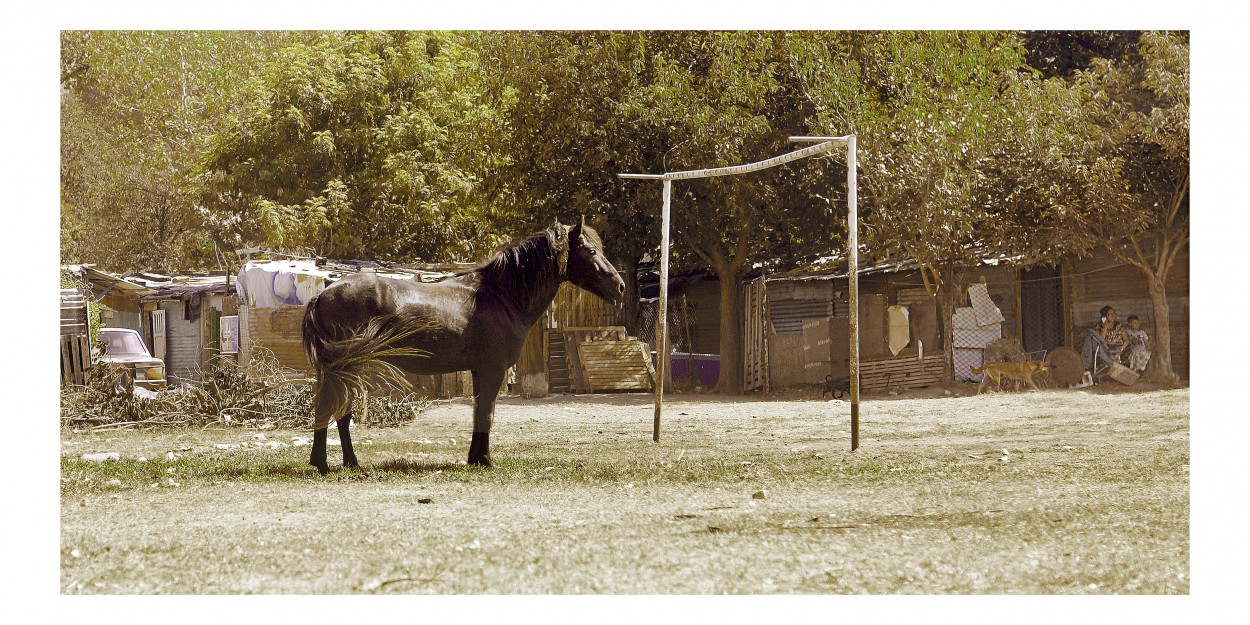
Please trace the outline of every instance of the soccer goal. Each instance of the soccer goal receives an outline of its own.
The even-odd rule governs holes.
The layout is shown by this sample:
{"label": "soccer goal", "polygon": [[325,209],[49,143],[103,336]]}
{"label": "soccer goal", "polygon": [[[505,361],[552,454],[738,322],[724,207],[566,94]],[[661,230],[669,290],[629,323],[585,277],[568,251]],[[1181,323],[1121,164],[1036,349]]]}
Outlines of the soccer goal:
{"label": "soccer goal", "polygon": [[859,403],[859,357],[858,278],[856,135],[839,137],[789,137],[793,143],[815,143],[810,146],[758,162],[728,167],[654,174],[621,173],[620,178],[659,180],[663,182],[662,203],[659,299],[656,333],[657,375],[654,410],[653,440],[659,442],[664,382],[666,375],[668,342],[667,325],[668,277],[670,238],[670,209],[673,181],[691,179],[745,174],[831,151],[835,148],[845,146],[847,161],[848,208],[847,213],[848,227],[849,335],[850,406],[851,412],[851,450],[858,449]]}

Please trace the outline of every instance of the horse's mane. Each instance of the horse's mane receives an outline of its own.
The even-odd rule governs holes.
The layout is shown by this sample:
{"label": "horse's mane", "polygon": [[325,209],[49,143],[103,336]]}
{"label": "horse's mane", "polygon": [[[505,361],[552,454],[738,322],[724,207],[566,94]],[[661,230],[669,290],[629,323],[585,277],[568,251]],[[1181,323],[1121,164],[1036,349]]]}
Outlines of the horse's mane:
{"label": "horse's mane", "polygon": [[[455,275],[479,274],[487,282],[502,286],[509,285],[527,290],[560,281],[567,268],[567,254],[572,243],[569,239],[572,228],[556,224],[498,252],[489,260],[477,267]],[[581,232],[597,250],[603,248],[602,240],[595,230],[583,225]]]}
{"label": "horse's mane", "polygon": [[483,281],[498,285],[512,285],[525,290],[560,280],[560,255],[567,246],[567,239],[562,246],[557,246],[555,226],[535,234],[496,253],[492,258],[476,268],[461,272],[458,276],[474,273],[481,275]]}

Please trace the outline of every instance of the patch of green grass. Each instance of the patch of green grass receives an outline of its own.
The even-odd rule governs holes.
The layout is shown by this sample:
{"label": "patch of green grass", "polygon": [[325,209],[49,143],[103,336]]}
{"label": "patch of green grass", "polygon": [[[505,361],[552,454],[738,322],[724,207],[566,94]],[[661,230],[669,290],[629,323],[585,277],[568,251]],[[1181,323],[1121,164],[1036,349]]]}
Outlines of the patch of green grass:
{"label": "patch of green grass", "polygon": [[868,465],[850,466],[842,468],[838,471],[844,475],[852,476],[865,474],[878,473],[884,471],[881,466],[874,464]]}
{"label": "patch of green grass", "polygon": [[142,462],[132,459],[103,462],[90,462],[68,457],[61,458],[61,490],[63,495],[122,488],[143,487],[172,480],[181,486],[196,483],[237,482],[241,483],[302,480],[355,481],[397,481],[430,480],[465,483],[477,482],[506,483],[521,481],[533,484],[554,483],[583,484],[630,483],[654,485],[729,482],[780,474],[774,467],[749,463],[717,461],[671,462],[632,460],[621,462],[574,460],[556,457],[504,456],[495,458],[495,468],[488,470],[462,464],[404,457],[385,459],[373,465],[366,460],[361,468],[345,468],[331,464],[331,474],[320,477],[301,454],[289,450],[274,454],[222,451]]}
{"label": "patch of green grass", "polygon": [[286,460],[261,462],[219,457],[197,457],[169,461],[165,460],[142,462],[135,460],[123,460],[98,463],[62,457],[61,464],[61,495],[73,495],[85,492],[124,488],[145,487],[153,483],[165,484],[170,480],[179,485],[186,483],[232,481],[246,482],[285,481],[307,477],[315,473],[307,464]]}

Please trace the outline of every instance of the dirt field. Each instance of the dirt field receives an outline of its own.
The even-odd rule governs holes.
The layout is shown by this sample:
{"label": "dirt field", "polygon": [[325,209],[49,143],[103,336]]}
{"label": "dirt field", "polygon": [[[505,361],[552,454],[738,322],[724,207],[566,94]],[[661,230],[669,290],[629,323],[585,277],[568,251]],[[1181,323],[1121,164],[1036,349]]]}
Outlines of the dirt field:
{"label": "dirt field", "polygon": [[[500,400],[492,441],[496,470],[466,469],[471,407],[463,399],[437,405],[403,428],[354,428],[362,471],[338,471],[338,448],[330,447],[332,473],[322,479],[307,464],[309,432],[229,430],[61,432],[61,593],[258,593],[967,594],[1187,594],[1190,588],[1189,390],[1124,392],[1069,390],[945,397],[939,392],[865,399],[861,407],[861,448],[849,451],[849,404],[810,396],[726,399],[685,393],[668,398],[660,444],[651,442],[651,396],[636,394]],[[118,452],[118,462],[83,462],[83,454]]]}

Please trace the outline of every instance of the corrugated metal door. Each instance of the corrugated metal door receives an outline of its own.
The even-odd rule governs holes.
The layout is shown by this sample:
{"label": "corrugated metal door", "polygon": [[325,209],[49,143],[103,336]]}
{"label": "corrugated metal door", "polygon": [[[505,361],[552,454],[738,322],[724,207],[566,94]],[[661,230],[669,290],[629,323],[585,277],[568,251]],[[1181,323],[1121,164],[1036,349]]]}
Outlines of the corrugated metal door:
{"label": "corrugated metal door", "polygon": [[166,311],[167,353],[165,359],[167,374],[173,382],[186,381],[198,382],[200,335],[200,321],[188,321],[184,319],[184,302],[169,302],[162,304],[161,308]]}
{"label": "corrugated metal door", "polygon": [[153,355],[158,358],[164,360],[167,352],[166,313],[164,310],[154,310],[151,314],[153,345]]}
{"label": "corrugated metal door", "polygon": [[802,323],[804,319],[829,317],[832,313],[831,302],[830,298],[820,299],[804,299],[793,298],[774,301],[770,299],[769,304],[770,319],[778,335],[802,335]]}

